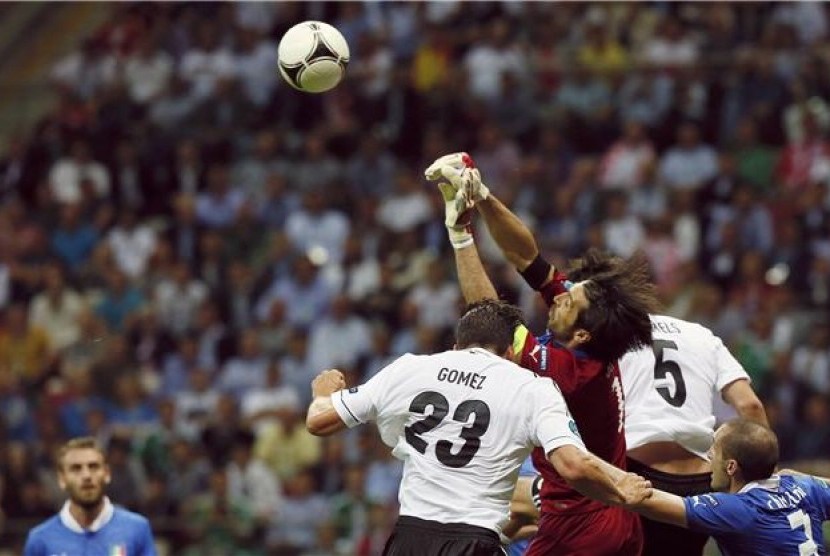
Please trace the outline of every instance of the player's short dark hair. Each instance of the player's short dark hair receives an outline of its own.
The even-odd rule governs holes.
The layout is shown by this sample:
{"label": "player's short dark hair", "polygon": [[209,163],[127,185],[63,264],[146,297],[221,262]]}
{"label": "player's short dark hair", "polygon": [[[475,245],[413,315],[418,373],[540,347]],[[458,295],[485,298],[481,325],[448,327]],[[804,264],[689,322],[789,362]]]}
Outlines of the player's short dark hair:
{"label": "player's short dark hair", "polygon": [[625,259],[591,248],[579,259],[572,262],[567,276],[573,281],[589,280],[585,283],[585,293],[590,305],[580,312],[574,326],[589,331],[591,339],[580,347],[591,356],[606,362],[616,361],[629,351],[652,345],[652,330],[649,314],[658,310],[659,306],[655,287],[650,278],[648,261],[640,256]]}
{"label": "player's short dark hair", "polygon": [[774,472],[779,462],[779,447],[778,440],[774,432],[764,425],[742,418],[738,418],[723,424],[724,430],[719,438],[723,459],[734,459],[740,467],[743,477],[746,482],[768,479]]}
{"label": "player's short dark hair", "polygon": [[499,300],[487,299],[472,303],[466,307],[456,326],[456,346],[461,349],[473,346],[480,346],[491,350],[500,355],[504,353],[513,342],[514,332],[517,326],[525,324],[521,311],[515,306]]}

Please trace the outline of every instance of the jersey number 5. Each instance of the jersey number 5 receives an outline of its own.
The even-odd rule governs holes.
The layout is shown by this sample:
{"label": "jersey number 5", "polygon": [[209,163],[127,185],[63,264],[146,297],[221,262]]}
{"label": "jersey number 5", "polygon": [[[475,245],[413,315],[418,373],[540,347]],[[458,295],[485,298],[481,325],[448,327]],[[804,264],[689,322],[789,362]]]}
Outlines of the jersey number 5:
{"label": "jersey number 5", "polygon": [[[679,407],[683,405],[686,399],[687,394],[686,387],[680,367],[677,362],[669,360],[664,360],[664,349],[671,349],[677,350],[677,344],[672,341],[655,339],[652,346],[656,360],[654,370],[655,387],[658,393],[672,406]],[[670,374],[675,384],[674,395],[665,383],[668,375]],[[657,381],[661,381],[661,385],[657,385]]]}
{"label": "jersey number 5", "polygon": [[[435,451],[437,459],[443,464],[449,467],[458,468],[463,467],[469,463],[477,452],[480,446],[480,438],[488,430],[490,419],[490,410],[486,403],[480,400],[467,400],[458,405],[451,419],[457,422],[466,424],[471,414],[475,415],[471,426],[464,427],[461,431],[460,436],[465,442],[457,453],[452,453],[453,443],[447,440],[439,440],[436,444]],[[422,392],[415,397],[409,407],[409,411],[415,413],[426,414],[427,407],[432,406],[431,414],[409,426],[405,427],[405,438],[410,445],[424,455],[429,444],[419,436],[437,427],[449,413],[449,405],[447,400],[442,394],[432,391]]]}

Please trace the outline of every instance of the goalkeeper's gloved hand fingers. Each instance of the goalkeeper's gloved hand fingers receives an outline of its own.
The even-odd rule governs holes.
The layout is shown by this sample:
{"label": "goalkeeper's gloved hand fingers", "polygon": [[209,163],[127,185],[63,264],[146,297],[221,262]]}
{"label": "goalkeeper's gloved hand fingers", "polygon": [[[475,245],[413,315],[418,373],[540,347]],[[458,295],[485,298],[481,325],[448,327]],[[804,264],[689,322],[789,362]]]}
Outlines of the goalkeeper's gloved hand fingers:
{"label": "goalkeeper's gloved hand fingers", "polygon": [[463,157],[466,153],[459,152],[442,156],[435,160],[424,172],[427,180],[434,181],[441,178],[444,174],[441,169],[444,167],[452,167],[460,170],[465,167]]}

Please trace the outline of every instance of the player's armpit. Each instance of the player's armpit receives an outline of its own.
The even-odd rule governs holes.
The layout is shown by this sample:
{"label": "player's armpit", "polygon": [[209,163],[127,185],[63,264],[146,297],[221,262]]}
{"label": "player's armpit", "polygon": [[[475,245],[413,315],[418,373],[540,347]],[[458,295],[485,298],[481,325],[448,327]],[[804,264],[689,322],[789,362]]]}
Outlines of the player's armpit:
{"label": "player's armpit", "polygon": [[634,511],[650,519],[663,522],[680,527],[688,528],[685,504],[681,497],[654,488],[651,496],[636,504],[632,505],[626,505],[627,509]]}
{"label": "player's armpit", "polygon": [[328,436],[346,428],[346,424],[341,418],[333,406],[330,396],[321,396],[315,398],[311,403],[307,414],[306,423],[307,430],[312,434],[316,436]]}
{"label": "player's armpit", "polygon": [[728,384],[722,389],[721,394],[725,402],[734,408],[740,417],[753,421],[764,426],[769,426],[763,405],[752,388],[748,380],[744,379],[738,379]]}

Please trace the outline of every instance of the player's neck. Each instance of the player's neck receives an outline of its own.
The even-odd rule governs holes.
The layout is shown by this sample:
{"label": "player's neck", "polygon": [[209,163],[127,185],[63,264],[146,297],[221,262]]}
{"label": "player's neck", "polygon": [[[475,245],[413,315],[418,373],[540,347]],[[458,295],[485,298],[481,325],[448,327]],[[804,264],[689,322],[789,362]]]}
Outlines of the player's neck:
{"label": "player's neck", "polygon": [[730,482],[730,486],[728,492],[732,494],[739,492],[747,483],[746,481],[733,478]]}
{"label": "player's neck", "polygon": [[91,526],[100,515],[103,510],[105,502],[103,498],[94,506],[87,508],[71,501],[70,502],[69,512],[78,524],[84,529],[89,529]]}

